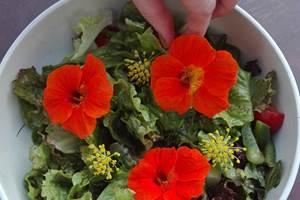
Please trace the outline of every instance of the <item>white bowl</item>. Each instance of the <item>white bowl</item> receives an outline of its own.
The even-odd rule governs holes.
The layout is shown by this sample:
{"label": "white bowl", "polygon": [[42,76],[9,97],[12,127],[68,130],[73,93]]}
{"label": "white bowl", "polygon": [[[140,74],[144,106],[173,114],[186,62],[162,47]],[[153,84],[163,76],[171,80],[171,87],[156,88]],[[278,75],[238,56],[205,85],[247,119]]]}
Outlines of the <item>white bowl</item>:
{"label": "white bowl", "polygon": [[[23,187],[23,176],[30,168],[31,164],[28,158],[28,151],[31,144],[31,135],[30,130],[26,129],[17,137],[17,133],[22,124],[19,107],[17,100],[12,93],[11,81],[14,80],[19,69],[32,66],[40,67],[45,65],[58,63],[71,49],[72,27],[81,16],[96,15],[100,10],[113,9],[117,14],[125,0],[116,0],[62,0],[57,3],[38,16],[21,34],[13,44],[2,61],[0,68],[0,103],[1,107],[0,118],[0,195],[1,200],[19,200],[26,199],[26,195]],[[230,41],[241,49],[245,59],[253,59],[257,58],[263,67],[264,72],[271,70],[275,70],[278,75],[278,94],[275,102],[281,112],[285,112],[285,122],[279,133],[275,136],[275,141],[277,153],[277,158],[283,161],[283,169],[282,179],[280,185],[269,193],[267,197],[268,200],[287,199],[296,177],[300,158],[299,120],[300,114],[299,102],[300,102],[297,86],[294,77],[286,60],[277,45],[270,36],[252,17],[239,7],[225,16],[213,21],[212,28],[217,31],[228,34]],[[167,1],[174,11],[181,14],[183,13],[177,1],[171,0]]]}

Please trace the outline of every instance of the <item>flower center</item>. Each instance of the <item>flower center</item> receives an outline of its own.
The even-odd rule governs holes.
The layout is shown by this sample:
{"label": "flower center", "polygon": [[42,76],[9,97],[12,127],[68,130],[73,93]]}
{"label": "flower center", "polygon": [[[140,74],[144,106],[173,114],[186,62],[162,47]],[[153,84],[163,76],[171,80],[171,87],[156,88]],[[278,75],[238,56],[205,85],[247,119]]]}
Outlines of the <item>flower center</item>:
{"label": "flower center", "polygon": [[159,172],[155,181],[158,185],[164,185],[168,183],[168,179],[167,175],[161,172]]}
{"label": "flower center", "polygon": [[190,95],[194,95],[197,90],[198,90],[202,83],[203,79],[203,75],[204,73],[202,69],[193,65],[189,65],[182,73],[180,79],[182,84],[187,85],[189,88],[189,93]]}
{"label": "flower center", "polygon": [[158,172],[156,177],[155,180],[154,180],[157,185],[160,186],[160,187],[162,191],[166,191],[173,187],[176,183],[176,177],[177,177],[174,171],[175,170],[171,170],[171,171],[166,174],[166,173],[160,171]]}
{"label": "flower center", "polygon": [[71,102],[78,105],[79,104],[83,101],[86,95],[86,86],[83,84],[81,84],[79,88],[79,90],[74,91],[72,94],[71,98]]}

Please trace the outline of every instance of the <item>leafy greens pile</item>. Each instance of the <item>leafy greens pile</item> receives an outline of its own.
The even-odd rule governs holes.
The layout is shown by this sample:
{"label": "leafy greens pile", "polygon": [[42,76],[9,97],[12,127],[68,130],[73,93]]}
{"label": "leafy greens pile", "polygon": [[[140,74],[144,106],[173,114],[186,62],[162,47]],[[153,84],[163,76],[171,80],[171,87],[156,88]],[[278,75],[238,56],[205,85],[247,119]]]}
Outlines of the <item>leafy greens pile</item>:
{"label": "leafy greens pile", "polygon": [[[86,17],[80,20],[75,28],[78,37],[73,39],[74,47],[74,52],[66,57],[61,64],[54,66],[45,66],[40,75],[34,67],[21,70],[13,84],[13,90],[20,102],[23,119],[25,124],[32,129],[32,145],[29,157],[32,162],[32,168],[25,176],[25,187],[30,200],[127,200],[134,199],[134,194],[127,186],[127,179],[128,171],[135,165],[142,154],[151,148],[162,146],[173,146],[178,147],[182,145],[198,148],[202,137],[216,130],[224,131],[228,127],[232,128],[232,136],[241,138],[237,144],[247,148],[247,152],[240,152],[237,156],[242,162],[227,170],[213,168],[207,179],[205,193],[198,199],[263,199],[267,191],[279,184],[281,171],[281,163],[276,161],[275,148],[270,135],[268,126],[259,122],[252,128],[250,124],[254,119],[253,110],[262,110],[271,103],[271,98],[275,93],[273,82],[275,78],[275,73],[271,72],[264,78],[257,78],[240,67],[237,82],[230,92],[230,108],[210,119],[192,110],[181,116],[173,112],[164,112],[155,104],[149,85],[138,86],[128,79],[127,70],[124,64],[124,59],[135,59],[134,52],[140,52],[152,59],[165,52],[151,26],[145,21],[132,4],[128,3],[124,6],[117,25],[119,30],[115,32],[105,28],[112,23],[112,14],[108,12],[100,16]],[[103,60],[114,88],[114,94],[110,113],[97,121],[97,127],[93,134],[82,141],[64,130],[59,125],[51,125],[42,105],[43,91],[48,74],[55,69],[66,63],[74,63],[83,64],[85,57],[87,53],[92,53]],[[104,144],[113,152],[121,153],[118,163],[120,170],[110,182],[103,177],[94,175],[88,168],[85,150],[89,144],[99,145]],[[240,62],[240,51],[235,46],[228,44],[224,35],[207,34],[207,38],[216,49],[224,49],[230,52]],[[110,39],[105,45],[98,47],[94,43],[99,33]]]}

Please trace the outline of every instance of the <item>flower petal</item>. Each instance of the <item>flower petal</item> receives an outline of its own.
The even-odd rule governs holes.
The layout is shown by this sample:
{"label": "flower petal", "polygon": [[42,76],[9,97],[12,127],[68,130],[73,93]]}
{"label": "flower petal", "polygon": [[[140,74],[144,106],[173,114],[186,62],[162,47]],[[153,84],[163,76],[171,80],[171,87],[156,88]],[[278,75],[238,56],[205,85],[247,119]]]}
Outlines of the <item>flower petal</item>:
{"label": "flower petal", "polygon": [[103,62],[99,59],[95,57],[91,54],[89,54],[86,59],[85,64],[82,70],[83,72],[82,83],[86,88],[86,96],[84,100],[80,106],[82,106],[84,112],[91,117],[97,118],[102,116],[109,112],[110,108],[110,102],[113,95],[113,88],[107,77]]}
{"label": "flower petal", "polygon": [[208,65],[204,68],[205,74],[203,84],[211,94],[225,94],[229,92],[236,82],[237,81],[238,65],[237,63],[230,53],[226,51],[217,51],[217,53],[214,61]]}
{"label": "flower petal", "polygon": [[160,172],[167,174],[171,171],[174,166],[177,159],[177,153],[175,148],[155,148],[150,150],[144,155],[144,159],[155,168]]}
{"label": "flower petal", "polygon": [[166,191],[163,195],[163,200],[190,200],[190,198],[182,198],[179,196],[177,191],[175,187],[174,189]]}
{"label": "flower petal", "polygon": [[93,133],[94,130],[96,126],[96,119],[88,116],[83,112],[82,108],[78,106],[78,107],[75,108],[74,107],[73,112],[69,119],[62,124],[63,128],[66,130],[71,132],[76,135],[81,139],[83,139]]}
{"label": "flower petal", "polygon": [[210,166],[208,161],[199,151],[195,149],[191,149],[183,146],[184,147],[180,147],[177,151],[177,161],[175,166],[175,170],[177,174],[177,180],[180,181],[195,181],[195,180],[204,182],[206,177],[208,174],[210,170]]}
{"label": "flower petal", "polygon": [[110,109],[110,102],[113,95],[113,90],[112,86],[108,80],[103,78],[103,77],[98,76],[94,76],[87,82],[86,86],[87,90],[87,94],[84,100],[81,104],[82,107],[85,113],[90,116],[96,118],[100,117],[108,113]]}
{"label": "flower petal", "polygon": [[74,106],[70,100],[74,91],[77,91],[80,84],[82,73],[79,65],[65,65],[55,70],[48,75],[46,87],[44,91],[43,104],[44,107],[47,112],[52,123],[62,123],[67,120],[70,116],[72,112]]}
{"label": "flower petal", "polygon": [[81,81],[82,75],[82,73],[79,65],[65,65],[53,71],[48,75],[47,80],[46,88],[50,88],[58,90],[62,90],[70,94],[78,89]]}
{"label": "flower petal", "polygon": [[177,37],[172,43],[169,52],[169,54],[175,57],[182,62],[185,66],[194,65],[201,67],[203,67],[210,63],[214,60],[216,52],[215,50],[204,37],[199,36],[195,35],[184,35]]}
{"label": "flower petal", "polygon": [[66,92],[60,89],[59,90],[55,89],[47,88],[44,90],[43,105],[44,107],[47,112],[50,119],[53,124],[62,123],[64,122],[71,116],[74,106],[70,101],[70,95]]}
{"label": "flower petal", "polygon": [[194,109],[200,113],[201,113],[210,118],[214,116],[216,114],[221,112],[225,110],[229,107],[228,97],[228,93],[223,94],[221,93],[218,94],[220,96],[215,96],[216,94],[211,94],[205,87],[201,87],[196,93],[194,97],[193,104]]}
{"label": "flower petal", "polygon": [[177,186],[176,188],[177,192],[181,197],[181,199],[187,199],[196,198],[200,196],[203,193],[205,181],[205,177],[203,180],[189,181],[185,182],[179,181],[177,182]]}
{"label": "flower petal", "polygon": [[91,54],[88,54],[86,57],[85,63],[83,68],[82,69],[82,83],[86,83],[87,82],[94,76],[100,76],[106,79],[107,79],[107,77],[104,64],[102,61]]}
{"label": "flower petal", "polygon": [[151,165],[153,164],[148,163],[147,160],[141,160],[131,171],[129,174],[128,179],[128,187],[133,190],[136,194],[136,200],[150,200],[155,199],[153,200],[160,198],[162,195],[162,193],[159,186],[154,182],[156,175],[156,169]]}
{"label": "flower petal", "polygon": [[197,111],[207,116],[208,117],[212,117],[216,114],[221,112],[225,110],[229,107],[228,97],[230,89],[233,87],[237,80],[238,66],[237,62],[233,58],[229,52],[223,51],[218,51],[215,60],[204,68],[205,73],[204,74],[204,80],[202,85],[200,89],[196,93],[194,97],[193,106]]}
{"label": "flower petal", "polygon": [[152,87],[153,93],[156,101],[159,106],[165,111],[175,111],[181,114],[185,113],[190,107],[191,106],[192,98],[188,93],[189,89],[190,88],[182,84],[180,80],[176,78],[160,78],[156,83],[154,87]]}
{"label": "flower petal", "polygon": [[158,57],[152,62],[151,69],[151,87],[155,86],[157,80],[161,78],[171,77],[175,78],[179,78],[182,71],[184,67],[182,63],[176,58],[172,56],[168,55],[163,55]]}

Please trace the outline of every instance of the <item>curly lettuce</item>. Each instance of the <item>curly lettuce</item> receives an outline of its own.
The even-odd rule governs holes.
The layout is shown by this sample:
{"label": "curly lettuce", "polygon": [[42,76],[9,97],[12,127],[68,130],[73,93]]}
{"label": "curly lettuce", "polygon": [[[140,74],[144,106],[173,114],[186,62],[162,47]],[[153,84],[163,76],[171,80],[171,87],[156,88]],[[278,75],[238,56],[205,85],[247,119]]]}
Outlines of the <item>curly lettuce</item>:
{"label": "curly lettuce", "polygon": [[241,126],[249,122],[253,121],[253,114],[251,98],[250,87],[250,74],[247,72],[241,69],[239,69],[238,75],[238,79],[236,84],[231,90],[229,96],[230,107],[227,110],[220,113],[213,117],[216,118],[220,118],[226,121],[229,127],[240,126]]}
{"label": "curly lettuce", "polygon": [[100,32],[107,26],[111,24],[112,24],[112,12],[107,12],[103,14],[98,16],[91,17],[85,17],[81,19],[75,27],[74,29],[76,34],[81,37],[74,40],[74,49],[73,56],[72,54],[70,61],[75,60],[84,55],[87,51],[94,43],[94,41]]}
{"label": "curly lettuce", "polygon": [[274,88],[274,84],[276,80],[276,74],[274,71],[270,71],[263,79],[261,78],[252,78],[250,86],[251,95],[251,99],[253,106],[253,110],[256,111],[261,112],[265,110],[272,102],[272,97],[276,94],[276,90]]}

